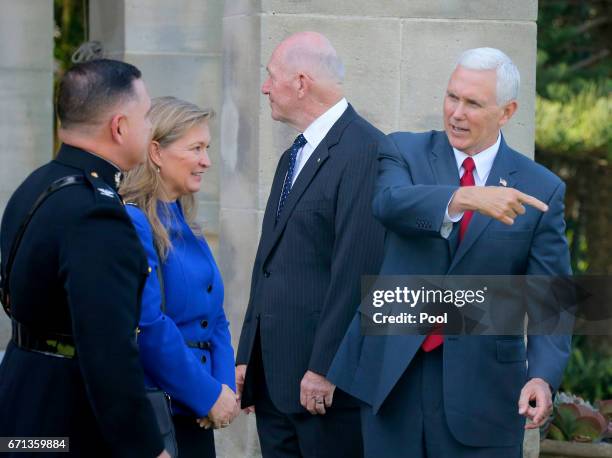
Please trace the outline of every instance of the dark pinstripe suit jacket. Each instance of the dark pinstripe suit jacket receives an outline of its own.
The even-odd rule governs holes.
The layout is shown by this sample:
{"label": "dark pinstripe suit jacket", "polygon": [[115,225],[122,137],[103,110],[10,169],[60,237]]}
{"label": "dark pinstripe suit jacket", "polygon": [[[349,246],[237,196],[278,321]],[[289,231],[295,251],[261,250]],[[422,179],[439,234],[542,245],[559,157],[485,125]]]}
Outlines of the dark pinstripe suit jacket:
{"label": "dark pinstripe suit jacket", "polygon": [[[236,364],[247,364],[251,357],[256,334],[259,327],[262,355],[268,391],[277,408],[286,413],[305,412],[299,402],[300,382],[307,370],[325,375],[360,301],[360,279],[362,274],[377,274],[382,258],[384,229],[372,216],[372,195],[377,172],[376,147],[383,134],[357,114],[350,105],[308,159],[296,180],[277,224],[275,214],[289,159],[288,150],[280,157],[264,217],[261,237],[253,269],[250,298],[241,334]],[[248,369],[242,405],[253,404],[248,395],[251,379]],[[347,396],[335,396],[334,404],[353,403]]]}

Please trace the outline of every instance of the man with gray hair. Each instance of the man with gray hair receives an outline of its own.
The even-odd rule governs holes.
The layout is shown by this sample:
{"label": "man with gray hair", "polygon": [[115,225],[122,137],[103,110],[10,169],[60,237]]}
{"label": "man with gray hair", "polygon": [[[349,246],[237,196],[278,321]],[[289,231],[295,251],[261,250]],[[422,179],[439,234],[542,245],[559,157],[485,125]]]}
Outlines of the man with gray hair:
{"label": "man with gray hair", "polygon": [[[569,250],[564,234],[563,200],[566,185],[553,173],[507,146],[500,130],[516,112],[520,76],[511,59],[498,49],[480,48],[463,52],[447,86],[443,109],[445,132],[393,133],[379,147],[380,169],[373,203],[375,217],[388,229],[381,275],[453,276],[502,275],[569,275]],[[569,336],[530,335],[526,347],[522,335],[487,336],[443,335],[444,329],[424,335],[363,336],[360,331],[361,314],[357,313],[328,373],[329,380],[367,404],[362,411],[365,456],[377,457],[520,458],[524,431],[540,427],[552,411],[552,394],[559,385],[571,349]]]}
{"label": "man with gray hair", "polygon": [[358,402],[332,385],[326,378],[329,366],[359,302],[361,275],[377,273],[382,256],[383,228],[373,217],[371,207],[376,171],[376,144],[384,135],[358,115],[342,95],[343,65],[327,38],[313,31],[291,35],[275,49],[267,66],[268,76],[261,89],[269,99],[272,118],[301,132],[290,148],[281,156],[274,178],[263,221],[262,233],[253,269],[250,298],[238,347],[236,373],[238,394],[242,396],[242,407],[255,412],[263,457],[358,457],[362,455]]}

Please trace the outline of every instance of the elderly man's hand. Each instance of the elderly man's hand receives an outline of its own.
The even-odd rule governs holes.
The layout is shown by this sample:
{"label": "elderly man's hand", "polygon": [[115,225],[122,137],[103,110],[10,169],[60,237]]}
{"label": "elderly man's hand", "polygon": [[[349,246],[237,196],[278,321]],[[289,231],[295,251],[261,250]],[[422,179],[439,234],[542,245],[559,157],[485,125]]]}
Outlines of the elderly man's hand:
{"label": "elderly man's hand", "polygon": [[467,211],[477,211],[485,215],[498,220],[507,225],[512,225],[516,217],[525,213],[525,209],[524,204],[529,205],[543,212],[548,211],[548,206],[544,203],[534,197],[523,193],[515,189],[499,186],[465,186],[459,188],[453,196],[449,204],[448,211],[449,215],[455,215]]}
{"label": "elderly man's hand", "polygon": [[[531,423],[526,424],[525,429],[535,429],[540,427],[550,415],[553,409],[552,394],[549,384],[541,378],[533,378],[526,383],[521,392],[518,404],[520,414],[531,420]],[[530,401],[535,401],[535,407],[530,407]]]}
{"label": "elderly man's hand", "polygon": [[326,412],[325,408],[331,407],[333,400],[335,385],[332,384],[324,377],[311,371],[307,371],[302,380],[300,386],[300,399],[301,405],[314,415],[319,414],[323,416]]}
{"label": "elderly man's hand", "polygon": [[[245,364],[238,364],[235,369],[235,376],[237,392],[237,400],[239,407],[241,403],[245,380],[247,365]],[[247,414],[255,412],[255,406],[248,406],[242,410]]]}

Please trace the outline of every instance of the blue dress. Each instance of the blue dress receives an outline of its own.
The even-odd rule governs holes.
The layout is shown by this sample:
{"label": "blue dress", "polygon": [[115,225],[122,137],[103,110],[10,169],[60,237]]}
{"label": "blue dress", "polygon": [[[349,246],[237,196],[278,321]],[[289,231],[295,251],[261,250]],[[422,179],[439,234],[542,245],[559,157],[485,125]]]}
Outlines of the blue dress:
{"label": "blue dress", "polygon": [[[160,203],[159,213],[162,223],[167,228],[172,245],[166,260],[161,266],[166,300],[165,313],[162,313],[160,288],[157,272],[159,261],[153,242],[152,229],[145,214],[137,206],[129,205],[125,206],[146,252],[151,271],[143,291],[138,343],[147,386],[161,388],[170,395],[173,413],[193,416],[200,418],[206,416],[218,397],[223,383],[235,390],[234,354],[227,320],[223,308],[224,290],[221,276],[211,252],[205,240],[196,236],[186,222],[180,204],[174,202],[167,204]],[[166,216],[163,206],[167,206],[170,214]]]}

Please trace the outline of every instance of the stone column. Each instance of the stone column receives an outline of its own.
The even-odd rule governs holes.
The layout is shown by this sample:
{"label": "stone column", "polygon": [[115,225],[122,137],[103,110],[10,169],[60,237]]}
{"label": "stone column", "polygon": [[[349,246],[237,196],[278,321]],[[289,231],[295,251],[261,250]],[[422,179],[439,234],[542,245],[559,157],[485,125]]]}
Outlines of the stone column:
{"label": "stone column", "polygon": [[204,176],[204,181],[199,197],[199,219],[215,249],[218,231],[220,151],[219,130],[219,119],[221,100],[221,51],[223,2],[219,0],[89,0],[90,39],[101,41],[107,57],[126,61],[135,65],[141,70],[151,97],[171,95],[195,103],[200,106],[213,108],[218,115],[211,121],[212,142],[209,152],[214,166]]}
{"label": "stone column", "polygon": [[[521,71],[522,81],[518,112],[504,131],[509,144],[528,155],[533,156],[534,126],[537,0],[520,0],[512,3],[489,0],[473,1],[390,0],[382,2],[367,0],[336,1],[322,0],[287,1],[283,0],[233,0],[225,3],[223,22],[223,96],[221,120],[220,240],[219,257],[227,293],[226,307],[232,326],[233,339],[237,342],[249,294],[251,269],[260,234],[262,218],[278,159],[296,134],[289,128],[271,120],[267,99],[259,92],[266,75],[265,66],[275,46],[292,32],[311,30],[325,34],[336,48],[346,65],[346,97],[362,115],[385,132],[400,130],[418,131],[442,128],[442,101],[448,79],[460,52],[468,48],[486,46],[500,48],[513,59]],[[225,457],[258,456],[254,420],[242,418],[217,436],[219,455]]]}
{"label": "stone column", "polygon": [[[0,0],[0,211],[3,212],[6,204],[12,193],[29,173],[52,158],[53,140],[53,0]],[[0,311],[0,350],[4,348],[10,337],[10,324],[4,313]]]}

